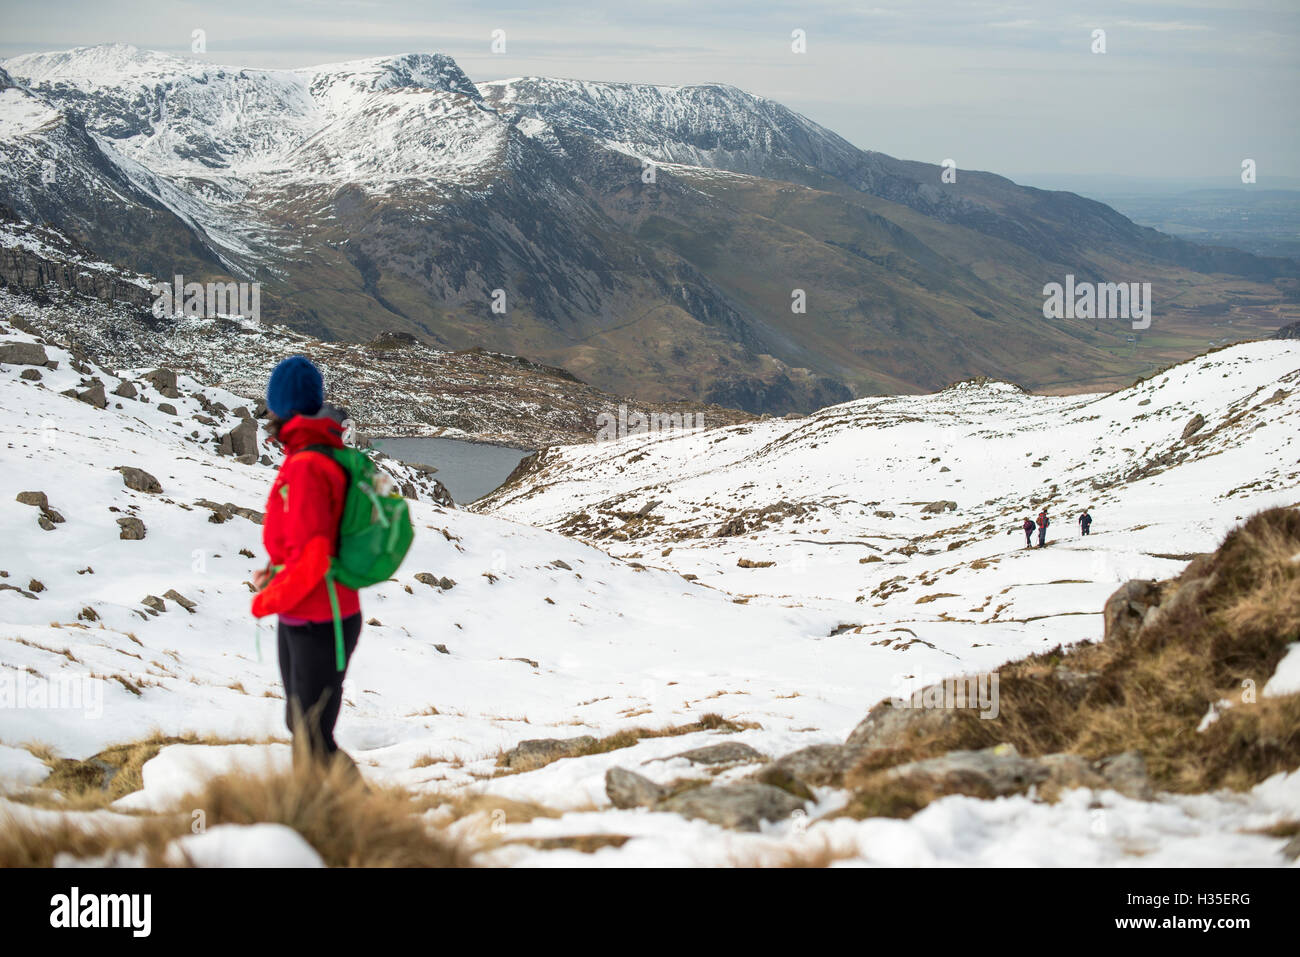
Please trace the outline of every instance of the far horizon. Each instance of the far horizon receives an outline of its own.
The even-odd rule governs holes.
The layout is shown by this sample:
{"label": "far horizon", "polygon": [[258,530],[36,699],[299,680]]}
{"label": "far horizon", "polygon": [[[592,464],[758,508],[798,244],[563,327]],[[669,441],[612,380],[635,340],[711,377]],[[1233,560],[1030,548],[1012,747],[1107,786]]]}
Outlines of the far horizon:
{"label": "far horizon", "polygon": [[651,13],[631,3],[604,10],[595,21],[523,11],[490,2],[467,14],[439,3],[430,8],[400,0],[358,7],[333,0],[313,5],[310,16],[287,16],[241,0],[201,14],[137,0],[126,13],[77,0],[57,0],[23,23],[21,3],[3,0],[0,10],[14,27],[0,43],[0,58],[115,42],[238,68],[287,69],[419,51],[451,56],[476,84],[525,75],[675,86],[724,83],[784,104],[866,150],[935,164],[951,157],[959,168],[994,172],[1028,185],[1062,189],[1070,179],[1122,177],[1153,181],[1144,190],[1190,182],[1239,186],[1242,161],[1254,159],[1260,188],[1300,189],[1300,130],[1293,101],[1284,93],[1300,80],[1300,12],[1278,2],[1259,2],[1246,12],[1229,3],[1105,3],[1081,17],[1059,4],[1031,5],[884,2],[862,12],[843,13],[820,4],[720,10],[661,3]]}

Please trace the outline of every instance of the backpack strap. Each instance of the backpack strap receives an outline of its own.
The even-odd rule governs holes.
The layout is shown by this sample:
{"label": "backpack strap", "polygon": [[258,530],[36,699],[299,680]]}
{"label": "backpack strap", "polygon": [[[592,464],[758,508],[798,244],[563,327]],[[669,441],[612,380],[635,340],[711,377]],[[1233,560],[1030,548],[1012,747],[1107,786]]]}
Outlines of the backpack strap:
{"label": "backpack strap", "polygon": [[[342,672],[346,669],[345,649],[340,609],[336,591],[333,566],[335,558],[331,557],[330,569],[326,573],[325,580],[332,613],[337,671]],[[334,456],[335,447],[323,444],[311,444],[300,450],[315,452],[323,455],[343,470],[347,479],[348,471]]]}

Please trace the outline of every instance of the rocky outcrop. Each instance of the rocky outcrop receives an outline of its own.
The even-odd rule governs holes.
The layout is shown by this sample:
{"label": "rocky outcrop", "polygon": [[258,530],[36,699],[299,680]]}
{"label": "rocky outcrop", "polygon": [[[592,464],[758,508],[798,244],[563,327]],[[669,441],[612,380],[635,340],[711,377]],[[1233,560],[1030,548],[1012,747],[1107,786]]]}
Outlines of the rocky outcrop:
{"label": "rocky outcrop", "polygon": [[533,770],[562,759],[587,753],[596,743],[596,739],[590,735],[566,739],[533,739],[522,741],[501,758],[501,765],[513,771],[523,772]]}

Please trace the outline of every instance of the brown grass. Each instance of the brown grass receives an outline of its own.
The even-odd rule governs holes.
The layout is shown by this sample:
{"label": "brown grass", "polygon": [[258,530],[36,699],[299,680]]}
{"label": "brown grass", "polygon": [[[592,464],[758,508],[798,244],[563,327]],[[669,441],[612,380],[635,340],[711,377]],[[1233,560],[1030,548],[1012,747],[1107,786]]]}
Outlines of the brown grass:
{"label": "brown grass", "polygon": [[470,853],[427,823],[425,802],[400,789],[368,787],[346,761],[337,761],[327,768],[304,760],[292,771],[260,774],[238,772],[211,779],[177,804],[183,812],[144,816],[113,828],[81,821],[76,813],[66,814],[50,825],[3,821],[0,830],[0,866],[49,866],[58,852],[86,858],[115,852],[143,853],[150,866],[161,866],[169,842],[190,832],[195,811],[202,811],[205,828],[227,824],[279,823],[297,831],[330,866],[371,867],[433,867],[469,865]]}

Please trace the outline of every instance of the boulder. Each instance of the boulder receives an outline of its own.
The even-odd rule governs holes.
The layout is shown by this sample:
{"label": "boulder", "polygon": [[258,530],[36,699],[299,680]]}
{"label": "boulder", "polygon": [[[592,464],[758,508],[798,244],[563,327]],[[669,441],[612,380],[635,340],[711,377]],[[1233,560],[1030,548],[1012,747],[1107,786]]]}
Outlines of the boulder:
{"label": "boulder", "polygon": [[176,407],[170,403],[158,403],[158,410],[162,413],[175,416],[178,415],[178,411]]}
{"label": "boulder", "polygon": [[1156,581],[1135,579],[1126,582],[1107,599],[1103,609],[1104,631],[1104,640],[1127,644],[1134,639],[1149,615],[1153,615],[1160,602],[1161,588]]}
{"label": "boulder", "polygon": [[695,764],[716,765],[761,762],[766,761],[767,757],[749,745],[739,742],[721,742],[672,755],[671,758],[681,758]]}
{"label": "boulder", "polygon": [[145,374],[142,378],[148,382],[166,398],[176,399],[180,397],[176,371],[164,368],[159,368]]}
{"label": "boulder", "polygon": [[138,391],[133,383],[124,379],[113,391],[112,395],[124,398],[132,399],[137,397]]}
{"label": "boulder", "polygon": [[782,756],[755,773],[755,779],[790,791],[790,782],[797,782],[805,788],[842,785],[844,775],[852,763],[855,752],[843,745],[832,744],[810,746]]}
{"label": "boulder", "polygon": [[927,736],[941,731],[951,724],[958,711],[952,708],[896,707],[891,699],[885,699],[873,707],[868,714],[853,730],[846,741],[846,747],[852,751],[862,751],[883,748],[902,748],[915,736]]}
{"label": "boulder", "polygon": [[96,383],[82,390],[75,393],[75,397],[80,401],[101,409],[105,408],[108,403],[104,385]]}
{"label": "boulder", "polygon": [[652,807],[667,796],[668,789],[637,773],[618,767],[608,769],[605,778],[605,788],[607,796],[616,808],[627,809],[641,807]]}
{"label": "boulder", "polygon": [[950,500],[943,500],[929,503],[923,506],[921,510],[922,514],[940,514],[949,511],[955,511],[957,508],[957,503]]}
{"label": "boulder", "polygon": [[49,507],[47,496],[43,491],[24,491],[17,494],[16,501],[23,504],[37,507],[43,510]]}
{"label": "boulder", "polygon": [[256,457],[258,453],[258,427],[256,421],[250,418],[243,418],[235,428],[221,436],[219,446],[219,452],[223,455],[229,455],[241,458],[248,456]]}
{"label": "boulder", "polygon": [[184,596],[174,589],[170,589],[164,593],[163,598],[168,599],[174,602],[185,609],[188,613],[195,614],[196,603]]}
{"label": "boulder", "polygon": [[115,469],[121,473],[126,487],[134,490],[152,494],[162,493],[162,487],[158,480],[151,474],[139,468],[127,466],[119,466]]}
{"label": "boulder", "polygon": [[786,818],[804,806],[804,801],[780,788],[758,782],[744,782],[729,785],[695,788],[661,801],[656,805],[655,810],[678,813],[687,818],[704,820],[726,828],[748,831],[758,831],[762,821],[778,821]]}
{"label": "boulder", "polygon": [[23,370],[20,376],[21,379],[29,381],[42,381],[42,374],[38,369],[32,368],[28,368]]}
{"label": "boulder", "polygon": [[141,540],[145,538],[146,534],[146,527],[140,519],[132,516],[130,517],[118,518],[116,521],[120,528],[119,538],[123,540]]}
{"label": "boulder", "polygon": [[566,739],[531,739],[519,742],[517,746],[505,754],[502,761],[506,768],[517,771],[527,771],[539,768],[558,760],[583,754],[596,744],[596,738],[587,735]]}
{"label": "boulder", "polygon": [[0,346],[0,363],[14,365],[45,366],[49,360],[44,347],[36,343],[22,342],[2,342]]}
{"label": "boulder", "polygon": [[167,610],[166,605],[162,598],[152,595],[148,595],[141,601],[145,606],[157,612],[163,612]]}
{"label": "boulder", "polygon": [[1203,428],[1206,422],[1203,414],[1197,413],[1187,422],[1182,433],[1181,437],[1184,441],[1188,439]]}
{"label": "boulder", "polygon": [[1021,757],[1013,746],[1001,745],[976,751],[959,750],[937,757],[900,765],[883,772],[885,778],[915,791],[932,795],[962,794],[982,798],[992,798],[1020,793],[1048,778],[1050,769],[1033,760]]}
{"label": "boulder", "polygon": [[1150,800],[1154,794],[1142,755],[1134,751],[1128,751],[1100,760],[1095,766],[1105,781],[1111,788],[1128,797],[1140,800]]}

